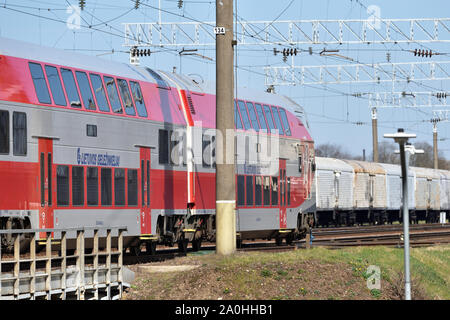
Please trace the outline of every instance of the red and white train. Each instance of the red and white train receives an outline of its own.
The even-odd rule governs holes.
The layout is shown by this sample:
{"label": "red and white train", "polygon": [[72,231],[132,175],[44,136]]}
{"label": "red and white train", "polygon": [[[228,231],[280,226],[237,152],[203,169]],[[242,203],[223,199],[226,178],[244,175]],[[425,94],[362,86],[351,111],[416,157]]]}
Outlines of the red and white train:
{"label": "red and white train", "polygon": [[[200,83],[186,76],[111,61],[52,48],[46,48],[0,37],[0,220],[2,229],[21,228],[53,228],[127,226],[125,246],[139,247],[143,242],[153,251],[156,243],[177,244],[184,251],[189,240],[195,249],[199,249],[202,239],[215,240],[215,166],[214,161],[215,83]],[[235,117],[238,151],[236,157],[236,227],[238,239],[267,238],[290,241],[302,235],[313,215],[305,210],[312,205],[311,186],[314,176],[314,147],[301,107],[285,96],[240,87],[235,102]],[[276,170],[266,171],[267,163],[260,162],[261,146],[266,137],[277,138],[276,153]],[[194,133],[199,133],[201,147],[194,150]],[[6,235],[2,240],[2,246],[11,246]]]}

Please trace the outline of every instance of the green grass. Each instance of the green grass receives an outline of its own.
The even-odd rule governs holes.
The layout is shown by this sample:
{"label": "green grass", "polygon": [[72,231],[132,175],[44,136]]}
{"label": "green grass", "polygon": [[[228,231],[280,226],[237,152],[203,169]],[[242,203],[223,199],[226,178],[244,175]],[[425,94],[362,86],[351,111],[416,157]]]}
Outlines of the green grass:
{"label": "green grass", "polygon": [[[274,253],[270,254],[264,253],[255,253],[243,255],[237,255],[229,257],[223,257],[219,264],[231,266],[247,266],[257,263],[267,266],[261,273],[261,277],[270,277],[273,275],[270,269],[274,262],[290,265],[291,264],[309,260],[317,260],[326,263],[346,263],[351,266],[355,276],[360,276],[367,279],[366,269],[370,265],[380,266],[382,279],[391,281],[403,273],[404,263],[404,249],[375,246],[377,247],[355,247],[336,250],[331,250],[323,248],[313,248],[309,250],[299,250],[291,252]],[[411,258],[411,273],[412,281],[417,283],[424,289],[427,296],[431,298],[446,299],[450,299],[450,246],[440,246],[442,247],[420,248],[411,248],[410,252]],[[277,273],[280,276],[285,275],[285,271],[278,269]],[[297,269],[296,273],[301,274],[303,270]],[[371,295],[378,296],[379,292],[375,292]]]}
{"label": "green grass", "polygon": [[[173,299],[190,297],[198,299],[280,299],[397,299],[402,293],[403,249],[379,247],[354,247],[336,250],[321,248],[272,253],[262,252],[238,252],[230,256],[210,255],[193,256],[181,258],[184,264],[194,263],[201,267],[183,275],[172,273],[144,277],[132,285],[132,290],[139,289],[144,290],[140,298],[165,299],[169,297]],[[419,297],[450,300],[450,246],[411,249],[411,271],[413,291]],[[370,276],[366,268],[371,265],[378,266],[381,271],[382,285],[380,290],[376,289],[369,290],[365,285]],[[201,294],[200,286],[209,290],[204,296],[192,296],[192,292]],[[179,290],[180,280],[183,284],[183,290]]]}

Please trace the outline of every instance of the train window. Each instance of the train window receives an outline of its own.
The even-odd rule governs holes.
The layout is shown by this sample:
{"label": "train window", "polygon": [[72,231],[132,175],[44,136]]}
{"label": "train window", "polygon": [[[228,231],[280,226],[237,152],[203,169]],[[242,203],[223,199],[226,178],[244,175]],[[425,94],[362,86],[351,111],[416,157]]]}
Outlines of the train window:
{"label": "train window", "polygon": [[90,73],[90,78],[92,85],[99,109],[100,110],[106,112],[110,112],[110,108],[107,100],[104,88],[103,83],[100,76],[96,74],[95,74]]}
{"label": "train window", "polygon": [[262,204],[262,177],[260,176],[255,176],[255,206],[261,206]]}
{"label": "train window", "polygon": [[253,176],[246,176],[246,205],[249,206],[253,206],[253,185],[254,181],[253,180]]}
{"label": "train window", "polygon": [[0,154],[9,154],[9,112],[4,110],[0,110]]}
{"label": "train window", "polygon": [[137,170],[135,169],[128,169],[127,175],[128,177],[128,205],[131,206],[137,206],[138,202],[138,177]]}
{"label": "train window", "polygon": [[94,167],[88,167],[86,173],[87,195],[87,202],[88,206],[97,206],[98,204],[98,168]]}
{"label": "train window", "polygon": [[283,108],[279,108],[279,112],[281,116],[281,118],[285,131],[285,133],[287,136],[291,136],[291,132],[289,124],[287,117],[286,112]]}
{"label": "train window", "polygon": [[147,117],[147,112],[144,100],[141,89],[139,83],[132,81],[130,81],[130,85],[137,111],[139,116],[142,117]]}
{"label": "train window", "polygon": [[302,172],[302,156],[299,156],[298,159],[299,167],[298,165],[299,171],[300,175]]}
{"label": "train window", "polygon": [[263,193],[264,205],[265,206],[270,206],[270,177],[264,177]]}
{"label": "train window", "polygon": [[203,167],[207,167],[209,168],[214,167],[214,160],[215,154],[214,145],[215,137],[213,136],[204,134],[203,137],[203,150],[202,154],[203,154],[202,158],[203,162]]}
{"label": "train window", "polygon": [[210,158],[209,147],[211,142],[209,141],[210,136],[204,134],[203,136],[202,143],[202,163],[203,167],[211,167]]}
{"label": "train window", "polygon": [[291,179],[289,178],[287,178],[287,205],[290,206],[291,204],[291,199],[290,201],[291,195],[290,196],[291,185]]}
{"label": "train window", "polygon": [[144,173],[145,171],[144,167],[145,161],[143,160],[141,160],[141,192],[142,206],[145,206],[145,198],[144,194],[145,190],[145,180]]}
{"label": "train window", "polygon": [[112,203],[112,169],[108,168],[102,168],[101,171],[101,205],[104,206],[110,206]]}
{"label": "train window", "polygon": [[51,92],[53,97],[53,99],[56,105],[64,106],[68,105],[63,91],[60,77],[58,71],[56,67],[46,65],[45,70],[50,87]]}
{"label": "train window", "polygon": [[41,202],[41,206],[44,207],[45,205],[45,154],[42,152],[41,151],[40,158],[40,188]]}
{"label": "train window", "polygon": [[95,125],[87,124],[86,127],[86,132],[87,136],[93,137],[97,137],[97,125]]}
{"label": "train window", "polygon": [[264,111],[269,128],[271,131],[276,128],[275,127],[274,123],[270,110],[269,106],[265,105],[264,106]]}
{"label": "train window", "polygon": [[267,126],[265,118],[263,112],[262,107],[261,105],[256,103],[257,104],[255,104],[259,120],[259,123],[262,130],[267,130]]}
{"label": "train window", "polygon": [[272,112],[280,135],[283,135],[284,133],[283,129],[278,112],[278,111],[277,107],[272,106]]}
{"label": "train window", "polygon": [[247,130],[251,128],[250,120],[249,119],[245,104],[243,101],[238,101],[239,110],[243,121],[245,130]]}
{"label": "train window", "polygon": [[164,130],[160,129],[159,132],[159,163],[162,164],[168,164],[169,162],[169,134],[168,130]]}
{"label": "train window", "polygon": [[150,162],[148,159],[146,162],[146,178],[147,196],[147,206],[151,205],[150,204]]}
{"label": "train window", "polygon": [[84,105],[85,108],[91,110],[95,110],[96,106],[91,89],[88,78],[85,72],[77,71],[75,73],[77,78],[78,86],[80,90]]}
{"label": "train window", "polygon": [[109,99],[112,109],[114,113],[123,113],[123,112],[116,85],[114,79],[110,77],[104,76],[104,81],[106,85],[107,90]]}
{"label": "train window", "polygon": [[241,175],[238,175],[237,180],[237,202],[238,206],[244,206],[245,204],[245,176]]}
{"label": "train window", "polygon": [[84,167],[74,167],[76,166],[72,167],[72,204],[75,206],[80,206],[84,205]]}
{"label": "train window", "polygon": [[[52,176],[53,178],[52,171],[52,154],[50,153],[47,154],[48,160],[47,158],[47,163],[48,169],[47,167],[48,177],[48,205],[51,206],[52,204]],[[67,193],[69,193],[69,190],[67,190]]]}
{"label": "train window", "polygon": [[211,159],[213,168],[216,168],[216,155],[215,146],[216,148],[215,141],[216,137],[215,136],[211,136]]}
{"label": "train window", "polygon": [[44,74],[41,65],[36,63],[29,62],[29,67],[30,71],[33,81],[34,84],[37,97],[40,103],[50,104],[52,103],[48,89]]}
{"label": "train window", "polygon": [[117,168],[114,171],[114,189],[115,201],[115,205],[120,206],[126,205],[125,204],[125,169],[121,169]]}
{"label": "train window", "polygon": [[250,118],[252,125],[255,130],[255,131],[259,132],[260,128],[255,110],[254,104],[250,102],[246,102],[247,106],[249,112]]}
{"label": "train window", "polygon": [[272,177],[272,192],[271,196],[272,200],[271,204],[274,205],[278,205],[278,178],[276,177]]}
{"label": "train window", "polygon": [[57,204],[60,206],[68,206],[69,204],[69,167],[67,166],[57,166]]}
{"label": "train window", "polygon": [[125,111],[127,115],[136,115],[136,114],[133,103],[131,97],[127,81],[122,79],[117,79],[118,84],[121,98],[122,99],[122,103],[125,107]]}
{"label": "train window", "polygon": [[235,128],[237,129],[241,129],[243,128],[242,124],[241,119],[240,117],[237,109],[236,101],[235,99],[234,108],[234,112],[235,124]]}
{"label": "train window", "polygon": [[71,70],[62,68],[63,69],[60,69],[64,85],[71,107],[80,108],[81,108],[81,103],[78,91],[73,74]]}
{"label": "train window", "polygon": [[172,165],[181,165],[182,161],[183,150],[181,149],[183,146],[182,142],[182,138],[183,138],[179,131],[175,130],[171,131],[170,132],[170,163]]}
{"label": "train window", "polygon": [[13,154],[16,156],[25,156],[27,153],[27,124],[26,113],[20,112],[13,112]]}

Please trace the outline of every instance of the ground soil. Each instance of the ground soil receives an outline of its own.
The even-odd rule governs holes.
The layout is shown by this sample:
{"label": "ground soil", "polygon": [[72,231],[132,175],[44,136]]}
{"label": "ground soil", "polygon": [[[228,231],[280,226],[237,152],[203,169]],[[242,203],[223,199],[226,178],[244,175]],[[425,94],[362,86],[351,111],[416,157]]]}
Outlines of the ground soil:
{"label": "ground soil", "polygon": [[[131,287],[124,295],[124,300],[177,300],[181,299],[210,300],[222,300],[233,299],[255,300],[269,299],[280,300],[314,299],[327,300],[356,299],[360,300],[381,299],[401,299],[401,278],[383,276],[381,280],[381,290],[370,290],[367,286],[367,261],[354,261],[344,262],[336,261],[326,262],[319,258],[306,259],[297,253],[281,253],[275,254],[245,253],[241,252],[226,258],[211,254],[182,257],[167,261],[154,263],[150,265],[198,265],[196,269],[184,272],[154,273],[150,274],[139,271],[138,265],[129,267],[136,272],[135,280]],[[416,299],[428,298],[419,287],[415,286],[413,293]],[[283,254],[289,255],[287,259]]]}

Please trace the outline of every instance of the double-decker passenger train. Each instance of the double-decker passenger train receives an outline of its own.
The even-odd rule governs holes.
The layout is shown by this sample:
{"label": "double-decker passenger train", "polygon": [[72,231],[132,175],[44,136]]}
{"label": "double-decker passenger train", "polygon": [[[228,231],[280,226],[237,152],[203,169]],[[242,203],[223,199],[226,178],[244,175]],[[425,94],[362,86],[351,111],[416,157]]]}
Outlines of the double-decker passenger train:
{"label": "double-decker passenger train", "polygon": [[[185,251],[190,240],[195,251],[204,239],[215,240],[215,84],[196,80],[179,74],[104,60],[99,58],[51,48],[47,48],[0,37],[0,215],[1,229],[30,228],[113,227],[126,226],[125,246],[138,248],[145,243],[149,252],[154,252],[156,243],[175,245]],[[286,96],[238,87],[234,109],[236,142],[236,227],[238,240],[253,238],[285,239],[289,242],[301,236],[312,221],[313,213],[305,209],[312,206],[311,186],[314,178],[314,146],[302,108]],[[12,247],[10,237],[2,236],[2,247]],[[264,163],[264,152],[277,155]],[[267,137],[277,141],[265,149]],[[68,232],[67,239],[75,239],[75,235]],[[191,147],[200,140],[200,148]]]}

